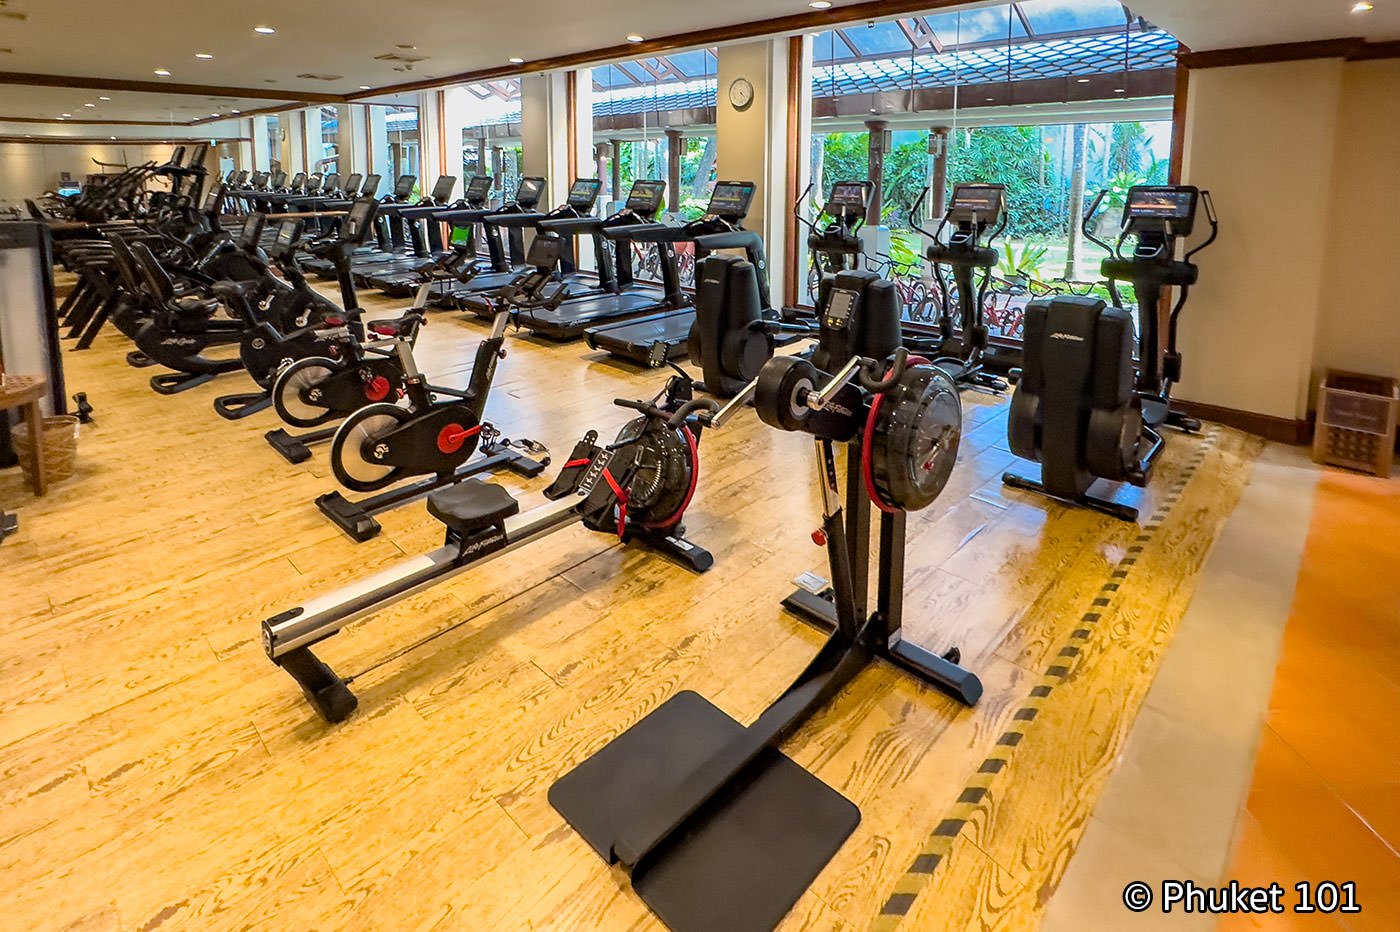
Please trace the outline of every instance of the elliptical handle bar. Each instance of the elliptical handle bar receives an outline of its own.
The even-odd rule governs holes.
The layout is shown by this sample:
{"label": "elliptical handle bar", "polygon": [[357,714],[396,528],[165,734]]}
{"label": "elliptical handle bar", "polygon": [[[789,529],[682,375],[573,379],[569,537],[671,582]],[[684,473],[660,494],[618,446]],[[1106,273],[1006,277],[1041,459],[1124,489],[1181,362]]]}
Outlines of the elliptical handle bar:
{"label": "elliptical handle bar", "polygon": [[1207,239],[1186,253],[1183,261],[1190,262],[1195,255],[1214,243],[1218,236],[1219,222],[1209,190],[1201,190],[1200,195],[1211,229],[1211,233]]}
{"label": "elliptical handle bar", "polygon": [[930,191],[929,187],[925,186],[917,198],[908,208],[908,218],[912,229],[926,237],[932,240],[937,240],[939,233],[931,232],[920,224],[916,218],[920,213]]}
{"label": "elliptical handle bar", "polygon": [[1113,255],[1118,256],[1118,251],[1096,235],[1093,228],[1093,222],[1103,201],[1109,193],[1109,189],[1102,189],[1097,195],[1083,216],[1081,224],[1081,229],[1085,236],[1093,243]]}
{"label": "elliptical handle bar", "polygon": [[815,182],[811,181],[794,204],[793,209],[793,216],[808,229],[812,235],[817,235],[816,225],[805,216],[802,210],[802,206],[814,188]]}

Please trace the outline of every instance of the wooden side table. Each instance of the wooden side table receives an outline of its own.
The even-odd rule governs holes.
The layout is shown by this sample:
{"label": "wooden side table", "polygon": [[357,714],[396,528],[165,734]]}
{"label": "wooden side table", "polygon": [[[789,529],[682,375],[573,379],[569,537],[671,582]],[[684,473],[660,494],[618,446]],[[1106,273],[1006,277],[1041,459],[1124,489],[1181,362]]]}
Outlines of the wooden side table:
{"label": "wooden side table", "polygon": [[30,435],[30,458],[35,496],[46,495],[47,480],[44,466],[43,419],[39,403],[46,391],[46,381],[43,377],[27,376],[6,376],[4,383],[0,388],[0,412],[22,406]]}

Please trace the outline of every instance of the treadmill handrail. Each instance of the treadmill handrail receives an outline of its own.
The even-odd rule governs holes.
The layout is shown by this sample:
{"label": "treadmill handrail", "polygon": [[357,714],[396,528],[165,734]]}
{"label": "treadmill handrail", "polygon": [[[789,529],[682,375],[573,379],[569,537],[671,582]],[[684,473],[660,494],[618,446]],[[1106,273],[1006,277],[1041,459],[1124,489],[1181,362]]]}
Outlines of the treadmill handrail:
{"label": "treadmill handrail", "polygon": [[550,218],[539,221],[538,227],[541,231],[558,233],[562,235],[585,232],[593,232],[602,229],[603,223],[601,219],[590,215],[583,216]]}
{"label": "treadmill handrail", "polygon": [[432,215],[433,219],[452,225],[472,224],[480,222],[484,218],[495,213],[499,208],[482,207],[484,208],[463,208],[441,209]]}
{"label": "treadmill handrail", "polygon": [[538,211],[528,211],[526,212],[514,212],[492,213],[481,218],[482,223],[498,226],[504,228],[520,227],[518,228],[532,227],[550,216],[546,213]]}
{"label": "treadmill handrail", "polygon": [[641,223],[614,227],[605,227],[600,231],[604,237],[611,241],[627,240],[638,242],[652,242],[659,243],[688,241],[690,236],[685,227],[659,223]]}

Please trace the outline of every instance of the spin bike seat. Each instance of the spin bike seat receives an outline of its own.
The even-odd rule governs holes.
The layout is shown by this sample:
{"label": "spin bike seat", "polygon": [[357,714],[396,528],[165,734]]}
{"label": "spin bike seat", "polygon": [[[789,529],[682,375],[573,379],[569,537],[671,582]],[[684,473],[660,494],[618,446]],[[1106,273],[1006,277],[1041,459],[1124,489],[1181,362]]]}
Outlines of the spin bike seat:
{"label": "spin bike seat", "polygon": [[406,338],[411,335],[418,323],[413,314],[408,314],[401,318],[369,321],[366,325],[367,329],[378,336],[390,338]]}
{"label": "spin bike seat", "polygon": [[464,536],[501,524],[506,518],[520,513],[519,503],[500,485],[475,479],[468,479],[458,484],[432,493],[427,497],[427,511],[449,528]]}

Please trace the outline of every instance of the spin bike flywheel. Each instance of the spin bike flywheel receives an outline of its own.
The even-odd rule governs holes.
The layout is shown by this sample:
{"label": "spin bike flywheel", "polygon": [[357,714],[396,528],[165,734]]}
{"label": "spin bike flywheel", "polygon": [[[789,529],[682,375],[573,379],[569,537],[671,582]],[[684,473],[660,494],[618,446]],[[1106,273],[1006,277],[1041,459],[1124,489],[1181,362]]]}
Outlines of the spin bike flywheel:
{"label": "spin bike flywheel", "polygon": [[694,493],[698,478],[698,447],[696,439],[688,428],[672,429],[665,425],[638,418],[624,428],[624,434],[636,433],[637,452],[627,490],[627,518],[649,528],[669,529],[680,520]]}
{"label": "spin bike flywheel", "polygon": [[910,357],[908,366],[895,386],[873,398],[862,437],[861,461],[866,487],[873,502],[883,511],[918,511],[930,505],[946,486],[956,462],[962,427],[961,403],[956,384],[944,370],[916,357]]}

